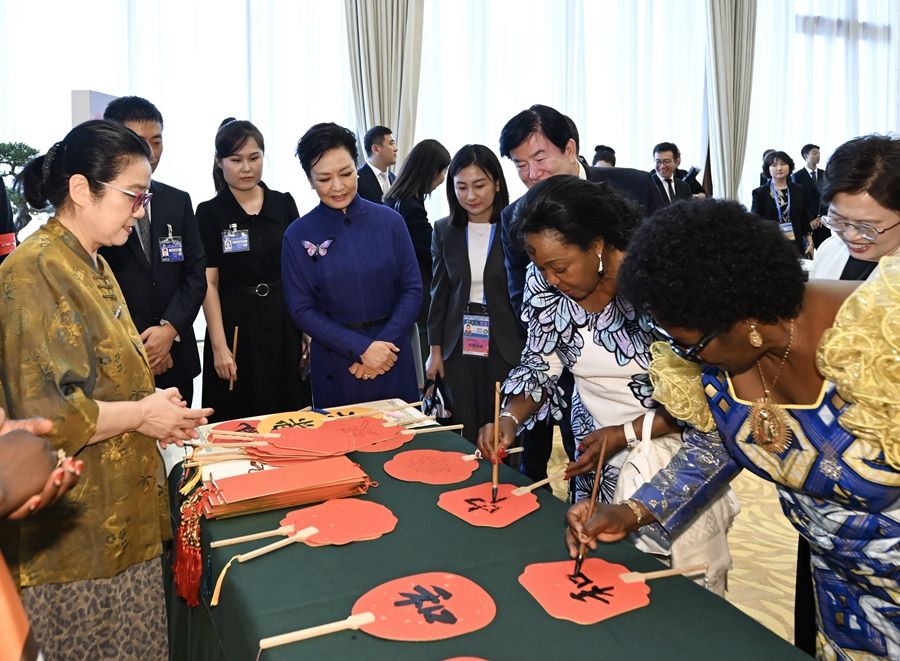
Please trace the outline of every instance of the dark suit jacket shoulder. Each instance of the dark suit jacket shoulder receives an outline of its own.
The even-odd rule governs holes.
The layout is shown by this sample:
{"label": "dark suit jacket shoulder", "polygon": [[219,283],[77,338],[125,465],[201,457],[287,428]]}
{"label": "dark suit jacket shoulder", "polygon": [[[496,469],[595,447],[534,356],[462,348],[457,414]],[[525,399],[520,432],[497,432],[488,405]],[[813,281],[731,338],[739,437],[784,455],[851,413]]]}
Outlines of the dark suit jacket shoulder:
{"label": "dark suit jacket shoulder", "polygon": [[[180,339],[172,345],[173,368],[157,377],[157,385],[166,385],[190,379],[200,373],[200,365],[193,325],[206,294],[205,255],[190,197],[188,193],[154,180],[150,184],[153,197],[150,207],[150,261],[145,257],[137,231],[133,232],[123,246],[104,247],[99,250],[109,264],[122,290],[131,315],[139,332],[158,324],[164,319],[174,326]],[[176,262],[162,262],[159,240],[168,236],[170,226],[172,236],[181,238],[184,260]]]}
{"label": "dark suit jacket shoulder", "polygon": [[[368,165],[368,162],[364,162],[362,166],[357,170],[358,174],[357,193],[365,199],[378,204],[382,203],[383,195],[380,183],[372,167]],[[390,183],[393,183],[396,177],[392,172],[388,172],[388,179]]]}
{"label": "dark suit jacket shoulder", "polygon": [[[792,225],[798,250],[802,253],[805,247],[805,236],[811,232],[810,222],[815,216],[803,188],[797,184],[788,181],[788,188],[790,196],[790,221]],[[778,210],[775,201],[772,196],[770,185],[766,184],[757,188],[752,191],[752,198],[751,211],[763,218],[778,222]]]}
{"label": "dark suit jacket shoulder", "polygon": [[[469,299],[471,280],[466,227],[452,226],[446,216],[435,223],[431,250],[433,265],[433,275],[431,287],[431,300],[428,317],[429,344],[441,346],[443,359],[449,358],[461,340],[463,315]],[[506,269],[504,263],[504,251],[499,231],[495,231],[488,252],[483,278],[486,301],[491,325],[491,333],[505,362],[513,365],[518,364],[525,339],[525,332],[518,320],[509,299]]]}

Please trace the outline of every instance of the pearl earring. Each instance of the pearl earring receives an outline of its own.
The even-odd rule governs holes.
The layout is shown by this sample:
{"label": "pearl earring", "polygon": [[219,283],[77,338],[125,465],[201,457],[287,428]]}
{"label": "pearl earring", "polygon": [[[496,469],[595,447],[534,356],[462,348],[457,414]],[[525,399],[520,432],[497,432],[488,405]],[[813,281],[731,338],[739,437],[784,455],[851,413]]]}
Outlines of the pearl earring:
{"label": "pearl earring", "polygon": [[597,254],[598,260],[598,265],[597,272],[602,275],[604,271],[603,267],[603,263],[602,254],[598,252]]}

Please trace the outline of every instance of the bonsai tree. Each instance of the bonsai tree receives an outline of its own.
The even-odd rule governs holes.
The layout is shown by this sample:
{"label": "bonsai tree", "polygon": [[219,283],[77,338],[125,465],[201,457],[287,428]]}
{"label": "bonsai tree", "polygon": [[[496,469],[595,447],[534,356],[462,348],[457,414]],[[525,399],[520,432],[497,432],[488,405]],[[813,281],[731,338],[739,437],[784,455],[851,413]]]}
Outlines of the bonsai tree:
{"label": "bonsai tree", "polygon": [[[5,142],[0,144],[0,177],[6,186],[7,177],[13,181],[27,162],[37,155],[40,151],[22,142]],[[21,194],[13,188],[7,186],[8,196],[12,205],[17,211],[15,221],[15,226],[17,231],[29,223],[32,218],[28,211],[28,205]]]}

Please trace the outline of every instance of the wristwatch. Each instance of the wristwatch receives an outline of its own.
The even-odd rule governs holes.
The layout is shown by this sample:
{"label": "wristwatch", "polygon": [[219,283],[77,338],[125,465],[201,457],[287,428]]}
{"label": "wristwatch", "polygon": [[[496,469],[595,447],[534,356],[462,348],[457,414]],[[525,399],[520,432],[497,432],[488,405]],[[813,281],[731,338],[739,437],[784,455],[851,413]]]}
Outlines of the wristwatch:
{"label": "wristwatch", "polygon": [[634,431],[633,425],[630,421],[622,425],[628,449],[631,450],[635,448],[639,444],[639,440],[636,435]]}

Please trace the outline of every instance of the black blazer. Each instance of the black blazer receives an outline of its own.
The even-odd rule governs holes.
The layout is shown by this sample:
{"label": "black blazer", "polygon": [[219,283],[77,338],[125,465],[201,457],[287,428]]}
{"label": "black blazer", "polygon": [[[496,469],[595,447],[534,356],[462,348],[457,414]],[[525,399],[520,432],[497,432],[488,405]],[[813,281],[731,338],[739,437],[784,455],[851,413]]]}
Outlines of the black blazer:
{"label": "black blazer", "polygon": [[[365,163],[357,170],[358,174],[357,192],[361,197],[377,204],[382,203],[383,195],[381,186],[374,171],[367,163]],[[391,185],[396,177],[392,172],[388,172],[388,178]]]}
{"label": "black blazer", "polygon": [[[801,254],[805,253],[806,237],[811,231],[810,222],[816,215],[802,187],[789,181],[788,186],[791,204],[790,213],[790,220],[793,227],[796,247]],[[778,221],[778,212],[776,204],[770,192],[769,184],[758,187],[752,191],[752,200],[751,211],[765,219]]]}
{"label": "black blazer", "polygon": [[[670,202],[668,195],[664,187],[664,182],[658,177],[654,169],[649,175],[656,202],[657,207],[668,206]],[[690,185],[677,177],[673,175],[672,181],[675,192],[675,201],[680,200],[691,199],[692,195]]]}
{"label": "black blazer", "polygon": [[424,325],[427,321],[428,312],[430,301],[430,291],[432,275],[432,227],[429,221],[423,199],[413,198],[408,198],[401,200],[386,198],[383,203],[398,212],[403,218],[411,239],[422,279],[423,291],[423,300],[417,322]]}
{"label": "black blazer", "polygon": [[[821,191],[828,180],[824,169],[817,169],[817,175],[818,185],[813,182],[808,170],[804,167],[802,167],[791,175],[791,181],[803,188],[809,201],[810,206],[815,212],[816,217],[827,213],[827,205],[823,205],[821,198]],[[817,247],[825,240],[831,236],[831,230],[822,224],[812,231],[815,246]]]}
{"label": "black blazer", "polygon": [[[469,298],[471,283],[471,274],[468,255],[466,227],[457,227],[450,224],[448,216],[435,222],[431,249],[433,264],[433,278],[431,288],[431,302],[428,317],[428,336],[430,345],[440,345],[445,360],[451,355],[462,337],[463,317]],[[509,300],[503,250],[499,233],[495,231],[488,253],[484,274],[484,286],[491,327],[490,331],[505,362],[514,365],[519,364],[525,340],[524,328],[518,321]]]}
{"label": "black blazer", "polygon": [[[642,207],[645,215],[649,215],[661,205],[646,172],[630,168],[611,167],[605,168],[587,167],[586,172],[587,179],[594,183],[605,182]],[[521,311],[526,268],[530,262],[528,255],[519,245],[513,228],[514,212],[519,200],[505,207],[501,213],[501,237],[507,274],[509,298],[516,315]]]}
{"label": "black blazer", "polygon": [[[149,263],[142,249],[137,231],[133,231],[124,245],[100,248],[100,252],[109,263],[122,290],[128,307],[138,331],[142,332],[164,319],[174,326],[180,338],[173,343],[171,351],[174,366],[154,379],[158,387],[180,386],[191,381],[200,371],[200,361],[193,325],[206,293],[207,284],[205,272],[206,258],[190,198],[187,193],[157,181],[151,181],[151,225],[150,229],[151,259]],[[167,225],[171,225],[173,236],[181,236],[184,260],[180,262],[161,262],[159,239],[168,235]]]}

